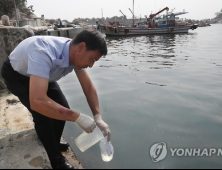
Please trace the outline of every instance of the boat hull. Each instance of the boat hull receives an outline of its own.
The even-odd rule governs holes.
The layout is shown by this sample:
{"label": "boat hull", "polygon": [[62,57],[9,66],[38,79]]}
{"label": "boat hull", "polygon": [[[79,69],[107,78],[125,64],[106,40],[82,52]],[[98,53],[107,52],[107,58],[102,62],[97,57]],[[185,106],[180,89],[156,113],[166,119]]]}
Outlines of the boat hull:
{"label": "boat hull", "polygon": [[118,28],[114,27],[100,26],[100,31],[104,33],[108,36],[122,36],[139,35],[146,35],[163,34],[171,34],[184,33],[188,33],[189,29],[192,29],[192,26],[175,27],[161,28],[151,28],[153,29],[145,28],[138,28],[124,27],[120,27]]}

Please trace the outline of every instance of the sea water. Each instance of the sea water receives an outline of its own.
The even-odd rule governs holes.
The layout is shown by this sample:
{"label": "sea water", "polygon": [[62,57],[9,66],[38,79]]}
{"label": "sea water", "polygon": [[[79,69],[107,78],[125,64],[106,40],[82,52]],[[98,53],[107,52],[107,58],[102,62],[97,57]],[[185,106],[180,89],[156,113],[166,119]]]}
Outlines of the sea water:
{"label": "sea water", "polygon": [[[115,149],[115,154],[112,161],[107,163],[102,161],[99,144],[95,145],[82,154],[73,141],[82,131],[75,123],[67,123],[65,128],[64,137],[68,140],[81,163],[87,168],[120,168],[125,169],[142,168],[199,168],[222,168],[222,163],[221,158],[216,155],[209,157],[180,157],[176,156],[172,157],[170,150],[172,148],[181,148],[185,149],[200,148],[222,148],[222,59],[222,37],[221,35],[222,25],[213,25],[210,27],[199,28],[193,31],[191,29],[188,34],[164,35],[139,36],[133,37],[112,37],[107,39],[109,53],[94,65],[92,69],[87,70],[97,90],[100,102],[100,110],[104,120],[110,126],[111,132],[111,140]],[[59,82],[71,108],[85,114],[92,116],[91,112],[76,76],[73,72]],[[165,142],[169,153],[165,159],[157,163],[153,162],[150,156],[150,149],[155,143]]]}

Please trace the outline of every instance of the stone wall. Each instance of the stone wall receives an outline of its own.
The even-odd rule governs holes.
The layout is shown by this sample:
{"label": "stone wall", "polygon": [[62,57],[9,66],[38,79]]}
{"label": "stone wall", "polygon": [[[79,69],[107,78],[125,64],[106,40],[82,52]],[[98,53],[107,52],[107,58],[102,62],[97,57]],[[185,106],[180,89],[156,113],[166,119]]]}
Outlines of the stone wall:
{"label": "stone wall", "polygon": [[24,28],[6,27],[0,27],[0,89],[3,89],[4,85],[2,83],[1,71],[2,65],[4,61],[10,54],[19,43],[25,39],[33,35],[29,31]]}

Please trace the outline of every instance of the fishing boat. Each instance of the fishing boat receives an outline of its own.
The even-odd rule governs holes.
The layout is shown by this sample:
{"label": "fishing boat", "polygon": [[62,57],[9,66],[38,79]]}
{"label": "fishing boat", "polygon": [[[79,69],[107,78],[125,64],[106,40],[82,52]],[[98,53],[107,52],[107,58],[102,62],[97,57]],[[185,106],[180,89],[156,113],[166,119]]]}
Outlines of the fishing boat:
{"label": "fishing boat", "polygon": [[[131,27],[123,26],[118,25],[120,24],[115,24],[115,22],[109,25],[99,25],[99,30],[104,33],[108,36],[122,36],[139,35],[143,35],[164,34],[169,34],[184,33],[188,33],[190,29],[193,30],[198,28],[198,24],[190,24],[186,23],[180,24],[176,22],[177,16],[189,13],[184,11],[182,12],[173,13],[175,12],[169,12],[169,8],[167,7],[154,14],[150,14],[149,18],[148,18],[144,21],[136,23],[134,21],[135,14],[131,11],[133,14],[133,23]],[[160,14],[166,10],[166,14],[161,17],[156,17]]]}

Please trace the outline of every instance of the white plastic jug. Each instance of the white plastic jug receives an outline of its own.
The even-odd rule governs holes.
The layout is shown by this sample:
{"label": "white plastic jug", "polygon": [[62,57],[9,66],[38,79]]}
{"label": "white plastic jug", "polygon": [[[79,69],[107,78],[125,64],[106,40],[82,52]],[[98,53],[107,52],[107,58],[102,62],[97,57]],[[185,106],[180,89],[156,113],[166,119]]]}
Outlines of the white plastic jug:
{"label": "white plastic jug", "polygon": [[103,139],[104,139],[103,133],[101,131],[97,126],[92,133],[87,133],[84,131],[80,136],[75,139],[75,143],[82,153],[83,152],[84,152],[95,144]]}

